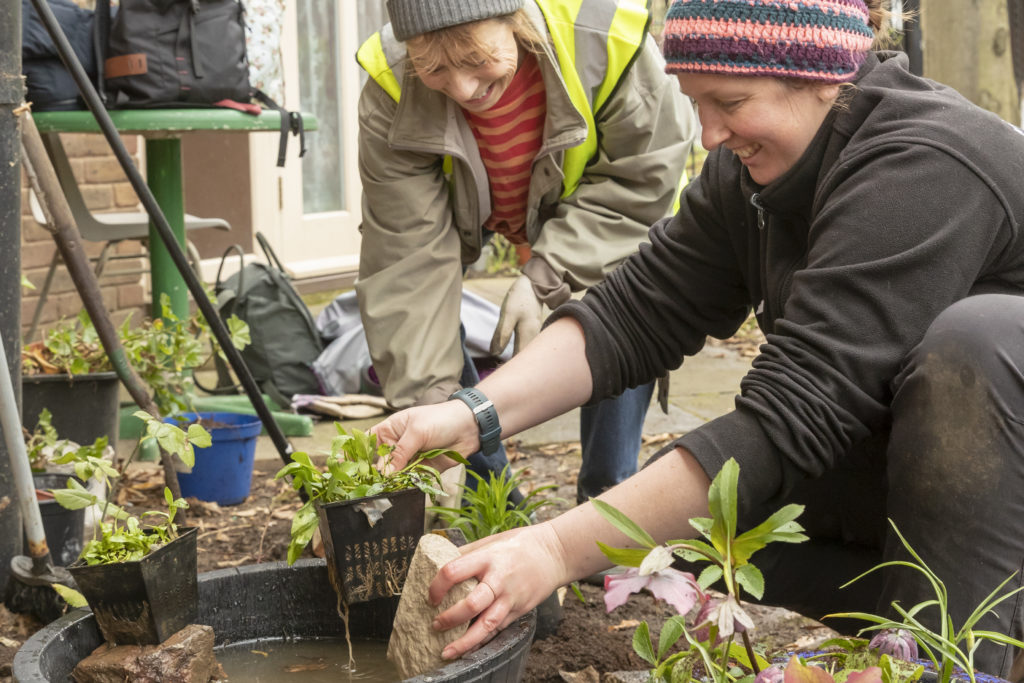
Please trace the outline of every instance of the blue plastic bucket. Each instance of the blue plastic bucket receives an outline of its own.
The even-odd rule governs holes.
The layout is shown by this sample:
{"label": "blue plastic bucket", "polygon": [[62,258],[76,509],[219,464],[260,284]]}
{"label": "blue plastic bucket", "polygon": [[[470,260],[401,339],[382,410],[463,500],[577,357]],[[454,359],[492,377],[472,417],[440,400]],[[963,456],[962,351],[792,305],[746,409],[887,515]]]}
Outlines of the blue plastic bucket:
{"label": "blue plastic bucket", "polygon": [[[178,479],[183,496],[225,505],[239,504],[247,498],[250,492],[253,471],[256,442],[263,425],[257,416],[233,413],[198,413],[202,425],[211,433],[212,444],[209,448],[195,448],[195,464],[190,473],[178,473]],[[165,418],[164,422],[180,425],[196,421],[197,413],[183,413],[177,416]]]}

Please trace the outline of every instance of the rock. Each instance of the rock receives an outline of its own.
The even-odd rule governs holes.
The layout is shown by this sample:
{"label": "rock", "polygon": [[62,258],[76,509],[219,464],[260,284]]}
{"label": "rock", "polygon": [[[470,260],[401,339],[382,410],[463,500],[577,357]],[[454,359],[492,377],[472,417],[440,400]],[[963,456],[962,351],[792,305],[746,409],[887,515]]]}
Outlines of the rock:
{"label": "rock", "polygon": [[645,683],[650,679],[650,675],[648,671],[620,671],[616,672],[605,673],[601,683]]}
{"label": "rock", "polygon": [[470,579],[453,587],[438,607],[431,606],[427,598],[429,585],[443,565],[459,556],[459,551],[452,542],[437,534],[427,534],[420,539],[413,557],[400,600],[386,657],[394,663],[403,679],[414,677],[442,666],[446,662],[440,656],[445,646],[463,635],[469,627],[465,624],[446,631],[436,631],[431,625],[435,617],[469,594],[477,584],[476,579]]}
{"label": "rock", "polygon": [[75,667],[72,677],[76,683],[121,683],[126,680],[135,683],[202,683],[226,677],[214,655],[214,632],[210,626],[192,624],[179,631],[160,644],[143,646],[133,645],[110,646],[104,643]]}
{"label": "rock", "polygon": [[559,675],[564,683],[601,683],[600,679],[600,675],[596,669],[591,665],[582,670],[577,672],[559,671]]}

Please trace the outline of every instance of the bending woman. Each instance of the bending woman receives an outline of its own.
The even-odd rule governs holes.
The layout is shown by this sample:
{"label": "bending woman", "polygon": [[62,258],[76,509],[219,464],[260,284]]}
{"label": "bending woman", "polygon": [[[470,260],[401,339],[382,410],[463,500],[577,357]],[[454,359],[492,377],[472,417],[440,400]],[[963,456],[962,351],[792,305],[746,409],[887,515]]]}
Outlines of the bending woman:
{"label": "bending woman", "polygon": [[[765,550],[756,560],[766,577],[766,602],[788,605],[815,617],[846,610],[886,613],[895,599],[908,608],[934,595],[917,571],[886,570],[839,592],[838,586],[879,561],[901,558],[902,549],[885,520],[889,517],[949,588],[951,616],[957,624],[1024,561],[1024,194],[1024,137],[1019,130],[968,102],[953,90],[909,73],[904,54],[870,51],[873,33],[884,23],[880,0],[816,0],[675,0],[668,13],[663,46],[669,70],[697,106],[705,148],[712,150],[699,178],[685,189],[679,214],[652,227],[650,242],[580,301],[560,306],[534,344],[478,386],[493,405],[506,436],[583,403],[598,401],[672,369],[701,348],[707,335],[727,338],[753,310],[766,337],[731,412],[685,435],[662,457],[602,496],[662,541],[693,534],[686,520],[706,514],[709,481],[730,456],[740,463],[741,528],[787,502],[803,502],[810,542]],[[429,594],[436,601],[455,583],[473,575],[481,581],[472,594],[439,617],[441,629],[476,617],[468,632],[444,652],[457,657],[532,607],[556,587],[608,566],[595,543],[629,544],[586,503],[547,523],[479,542],[440,572]],[[374,429],[403,458],[423,447],[449,446],[469,452],[477,447],[477,424],[465,404],[450,402],[395,414]],[[1024,610],[1020,593],[977,625],[1021,639]],[[975,656],[981,670],[1006,676],[1014,652],[985,642]]]}

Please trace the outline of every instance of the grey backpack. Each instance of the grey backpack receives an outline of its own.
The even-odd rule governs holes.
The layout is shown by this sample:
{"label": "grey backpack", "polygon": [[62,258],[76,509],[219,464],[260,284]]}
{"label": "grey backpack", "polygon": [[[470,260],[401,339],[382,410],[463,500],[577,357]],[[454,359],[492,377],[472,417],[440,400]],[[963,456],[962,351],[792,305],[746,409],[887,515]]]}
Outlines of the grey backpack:
{"label": "grey backpack", "polygon": [[[230,247],[222,258],[215,286],[218,310],[224,320],[234,313],[250,326],[251,344],[240,352],[261,390],[282,407],[288,407],[294,394],[324,394],[312,365],[323,350],[324,344],[307,306],[293,287],[279,260],[260,232],[255,236],[267,257],[268,264],[250,263],[222,282],[221,275],[225,260],[235,251],[241,259],[243,253],[238,244]],[[232,393],[235,388],[225,368],[221,364],[218,368],[218,387],[213,393]]]}

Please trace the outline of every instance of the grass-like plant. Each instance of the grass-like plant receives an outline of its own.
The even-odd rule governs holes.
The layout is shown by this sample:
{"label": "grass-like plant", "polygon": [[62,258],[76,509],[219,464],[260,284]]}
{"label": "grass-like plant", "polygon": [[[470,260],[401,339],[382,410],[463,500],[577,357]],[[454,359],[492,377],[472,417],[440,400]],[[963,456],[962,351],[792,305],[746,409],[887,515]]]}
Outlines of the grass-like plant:
{"label": "grass-like plant", "polygon": [[[919,647],[932,663],[938,675],[939,683],[947,683],[953,678],[955,667],[959,667],[975,683],[974,654],[981,643],[986,640],[1024,649],[1024,642],[998,632],[974,629],[979,620],[1001,603],[1023,590],[1023,586],[998,595],[1016,573],[1012,574],[995,588],[972,612],[959,628],[955,627],[948,609],[948,592],[946,586],[910,545],[893,521],[889,520],[895,533],[914,561],[893,560],[879,564],[843,585],[847,586],[873,572],[888,567],[905,567],[921,573],[933,588],[936,597],[906,609],[894,600],[891,607],[903,618],[899,621],[861,612],[831,614],[826,617],[861,619],[875,624],[862,629],[860,633],[901,628],[910,633],[917,642]],[[937,610],[938,632],[934,631],[922,625],[919,616],[922,612],[932,608]]]}
{"label": "grass-like plant", "polygon": [[304,489],[307,499],[294,516],[291,529],[291,539],[288,550],[288,563],[294,563],[311,540],[318,524],[316,505],[357,499],[416,487],[430,496],[444,495],[439,473],[427,464],[427,460],[441,455],[468,465],[468,461],[455,451],[436,449],[419,454],[401,470],[384,474],[394,446],[378,443],[376,436],[357,429],[347,430],[339,423],[335,423],[338,434],[332,439],[331,450],[323,469],[316,466],[307,452],[295,452],[291,457],[293,461],[279,470],[274,478],[292,477],[292,485],[295,490]]}
{"label": "grass-like plant", "polygon": [[540,496],[542,492],[557,488],[554,484],[534,488],[517,504],[511,504],[510,495],[520,486],[522,472],[511,473],[510,466],[506,465],[501,473],[490,472],[487,481],[476,472],[466,471],[477,480],[476,489],[462,483],[464,505],[458,508],[446,507],[431,507],[450,527],[461,529],[469,542],[512,529],[531,525],[531,515],[544,506],[556,504],[559,500]]}

